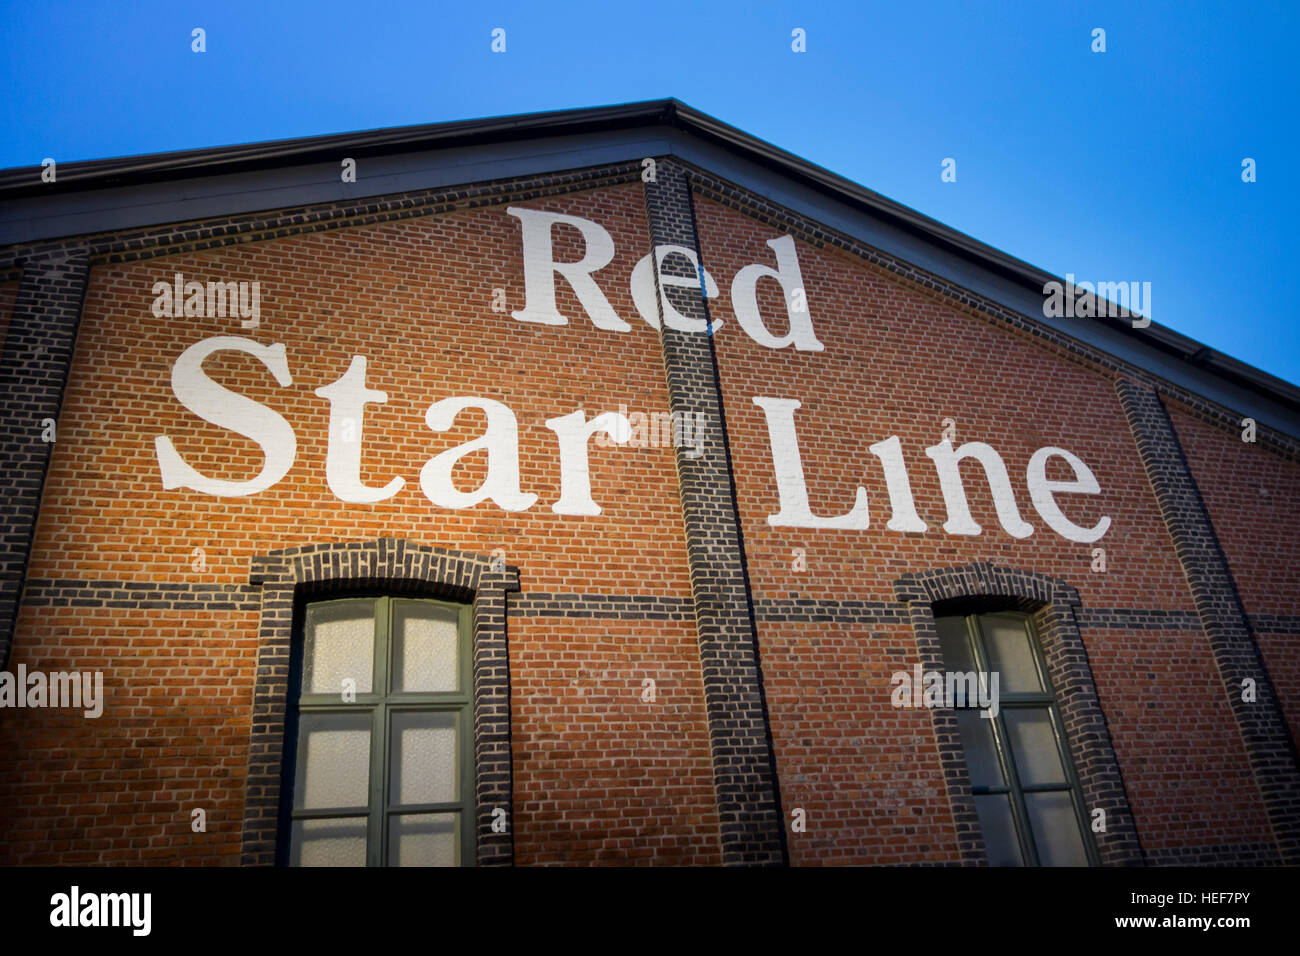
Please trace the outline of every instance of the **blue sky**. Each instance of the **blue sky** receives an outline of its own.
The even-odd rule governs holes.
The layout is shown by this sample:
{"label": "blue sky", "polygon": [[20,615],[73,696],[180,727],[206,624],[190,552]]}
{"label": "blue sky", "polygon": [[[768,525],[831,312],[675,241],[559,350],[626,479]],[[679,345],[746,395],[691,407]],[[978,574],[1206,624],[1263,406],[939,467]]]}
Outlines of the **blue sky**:
{"label": "blue sky", "polygon": [[[1150,281],[1153,319],[1291,382],[1300,382],[1300,356],[1287,289],[1300,205],[1291,163],[1298,152],[1295,58],[1300,4],[1167,2],[741,3],[357,3],[1,2],[6,50],[0,65],[0,167],[117,156],[672,96],[1057,275],[1104,281]],[[192,28],[206,29],[207,53],[190,52]],[[940,182],[940,162],[957,159],[957,182]],[[491,53],[491,30],[506,29],[506,54]],[[791,52],[791,30],[806,30],[807,53]],[[1240,180],[1245,156],[1257,160],[1257,182]],[[1106,53],[1090,51],[1095,27],[1106,29]]]}

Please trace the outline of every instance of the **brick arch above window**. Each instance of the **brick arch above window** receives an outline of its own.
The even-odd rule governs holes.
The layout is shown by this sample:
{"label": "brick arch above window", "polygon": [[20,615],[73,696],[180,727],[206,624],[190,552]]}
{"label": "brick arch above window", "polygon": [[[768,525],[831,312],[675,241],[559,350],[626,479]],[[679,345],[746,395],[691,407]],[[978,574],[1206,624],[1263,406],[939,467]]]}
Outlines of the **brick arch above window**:
{"label": "brick arch above window", "polygon": [[[471,603],[473,610],[473,692],[477,865],[508,865],[513,862],[512,789],[506,610],[506,593],[519,590],[518,570],[488,556],[390,538],[313,544],[269,552],[253,557],[249,583],[262,588],[261,619],[241,848],[242,864],[270,866],[274,863],[279,813],[286,711],[290,695],[289,678],[296,601],[362,588],[377,588],[391,594],[417,594]],[[493,832],[493,810],[505,809],[507,824],[504,832]]]}
{"label": "brick arch above window", "polygon": [[926,571],[905,575],[894,582],[895,593],[899,600],[909,603],[922,601],[932,605],[959,600],[977,602],[993,599],[1002,601],[1004,607],[1035,612],[1048,605],[1075,607],[1081,604],[1076,588],[1063,581],[1037,572],[993,565],[989,562],[977,562],[967,565]]}
{"label": "brick arch above window", "polygon": [[[1074,610],[1082,604],[1076,589],[1064,581],[1037,572],[980,562],[967,565],[929,570],[905,575],[893,582],[896,598],[908,606],[923,669],[944,670],[935,614],[1015,609],[1031,615],[1046,661],[1058,708],[1065,724],[1072,758],[1088,811],[1105,810],[1105,831],[1091,834],[1103,866],[1141,866],[1144,860],[1128,799]],[[953,814],[959,829],[959,848],[963,864],[986,864],[987,858],[955,714],[951,708],[935,708],[931,713]]]}

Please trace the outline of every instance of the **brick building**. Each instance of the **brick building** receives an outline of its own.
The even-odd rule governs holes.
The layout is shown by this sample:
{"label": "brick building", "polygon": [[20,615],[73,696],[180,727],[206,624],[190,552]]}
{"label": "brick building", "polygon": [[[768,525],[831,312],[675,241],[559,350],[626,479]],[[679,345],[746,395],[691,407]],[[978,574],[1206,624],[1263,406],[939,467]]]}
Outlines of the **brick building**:
{"label": "brick building", "polygon": [[1158,865],[1296,863],[1300,858],[1300,786],[1293,739],[1300,724],[1300,390],[1160,326],[1128,318],[1046,316],[1047,274],[672,100],[78,164],[0,173],[0,392],[3,396],[3,578],[0,582],[0,861],[9,864],[789,863]]}

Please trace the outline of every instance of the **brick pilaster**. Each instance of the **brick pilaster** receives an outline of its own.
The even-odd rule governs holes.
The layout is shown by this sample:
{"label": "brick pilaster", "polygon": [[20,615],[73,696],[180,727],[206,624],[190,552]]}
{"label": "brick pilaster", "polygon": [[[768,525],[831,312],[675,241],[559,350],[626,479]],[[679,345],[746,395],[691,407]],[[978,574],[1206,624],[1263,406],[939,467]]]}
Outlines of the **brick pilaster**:
{"label": "brick pilaster", "polygon": [[89,257],[79,249],[49,254],[26,262],[0,358],[0,515],[0,667],[7,666],[45,477],[54,444],[43,441],[46,419],[57,422],[73,354],[90,267]]}
{"label": "brick pilaster", "polygon": [[[686,332],[664,327],[659,330],[672,413],[701,415],[706,428],[702,455],[692,458],[685,447],[675,448],[708,722],[724,864],[780,865],[787,862],[784,825],[761,673],[755,623],[725,429],[725,416],[710,333]],[[644,185],[652,248],[670,243],[692,249],[700,258],[691,196],[684,170],[674,162],[660,160],[654,181]],[[677,312],[689,319],[708,320],[707,305],[699,291],[668,289]],[[682,277],[693,276],[691,268],[675,268],[671,256],[663,267]]]}
{"label": "brick pilaster", "polygon": [[[514,839],[509,662],[507,639],[507,593],[520,591],[517,568],[493,565],[479,572],[473,609],[474,623],[473,651],[475,792],[478,865],[512,865]],[[494,829],[500,810],[505,810],[504,829]]]}
{"label": "brick pilaster", "polygon": [[[1206,635],[1276,839],[1282,862],[1293,865],[1300,863],[1300,776],[1295,747],[1213,526],[1167,412],[1156,391],[1121,378],[1115,386],[1145,470],[1194,599],[1197,612]],[[1256,689],[1255,701],[1243,701],[1243,681],[1253,679]]]}

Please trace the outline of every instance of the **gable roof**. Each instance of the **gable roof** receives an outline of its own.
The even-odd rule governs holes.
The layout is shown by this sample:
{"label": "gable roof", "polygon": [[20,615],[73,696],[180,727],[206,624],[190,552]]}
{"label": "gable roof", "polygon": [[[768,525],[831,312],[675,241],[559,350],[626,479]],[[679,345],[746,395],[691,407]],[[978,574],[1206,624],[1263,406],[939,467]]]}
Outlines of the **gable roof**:
{"label": "gable roof", "polygon": [[[1300,439],[1300,388],[1159,324],[1137,329],[1121,319],[1051,320],[1041,316],[1044,286],[1062,279],[671,98],[619,105],[527,114],[59,164],[56,183],[42,183],[40,166],[0,170],[0,246],[372,195],[662,155],[676,155],[756,193],[956,283],[1218,403]],[[367,161],[367,174],[351,189],[339,183],[338,161],[345,156]]]}

